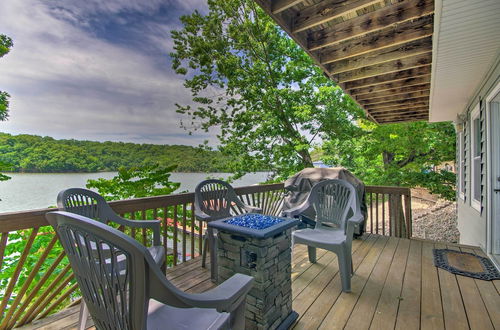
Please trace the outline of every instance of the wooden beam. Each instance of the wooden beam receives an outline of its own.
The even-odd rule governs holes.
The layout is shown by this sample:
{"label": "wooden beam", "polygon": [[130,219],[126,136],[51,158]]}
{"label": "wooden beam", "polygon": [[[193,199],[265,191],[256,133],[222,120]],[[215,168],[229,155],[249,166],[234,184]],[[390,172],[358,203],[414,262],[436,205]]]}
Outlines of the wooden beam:
{"label": "wooden beam", "polygon": [[296,17],[292,23],[292,32],[295,33],[301,32],[311,28],[328,22],[342,16],[356,11],[361,8],[381,2],[381,0],[324,0],[316,4],[308,7],[298,12]]}
{"label": "wooden beam", "polygon": [[433,15],[429,15],[415,20],[402,23],[365,36],[344,42],[334,46],[323,49],[318,54],[322,64],[325,64],[357,56],[385,48],[410,42],[411,41],[431,36],[433,32]]}
{"label": "wooden beam", "polygon": [[376,120],[382,119],[380,120],[384,119],[397,117],[410,116],[426,116],[428,115],[428,111],[412,111],[414,110],[405,112],[399,113],[390,113],[378,115],[374,115],[374,118],[378,119]]}
{"label": "wooden beam", "polygon": [[426,38],[415,40],[408,43],[396,45],[371,52],[347,59],[344,59],[339,61],[333,62],[326,66],[327,70],[332,74],[336,74],[357,69],[382,63],[422,54],[427,53],[432,51],[432,37],[426,37]]}
{"label": "wooden beam", "polygon": [[425,97],[421,97],[410,99],[406,99],[394,101],[390,101],[382,103],[380,103],[372,105],[366,105],[365,108],[368,109],[373,109],[373,107],[375,107],[379,108],[397,106],[409,104],[414,104],[420,102],[426,102],[430,101],[428,96],[423,96]]}
{"label": "wooden beam", "polygon": [[346,40],[350,39],[383,29],[391,25],[410,20],[430,14],[434,12],[434,0],[406,0],[360,16],[351,19],[321,30],[310,33],[308,37],[308,50],[315,50],[336,44]]}
{"label": "wooden beam", "polygon": [[412,99],[426,96],[427,98],[430,94],[430,90],[424,90],[422,91],[418,91],[410,93],[393,95],[392,96],[388,96],[377,98],[372,98],[359,101],[358,102],[364,106],[388,102],[389,101],[395,101],[407,99]]}
{"label": "wooden beam", "polygon": [[348,92],[352,95],[354,95],[357,97],[361,95],[370,95],[373,93],[395,89],[405,87],[407,87],[424,84],[430,84],[430,74],[425,75],[414,78],[409,78],[397,81],[382,84],[366,87],[352,89]]}
{"label": "wooden beam", "polygon": [[409,111],[428,112],[429,108],[428,106],[422,106],[418,107],[407,108],[399,109],[401,108],[389,110],[385,110],[371,111],[370,113],[374,116],[376,116],[388,114],[399,114],[403,113],[403,114]]}
{"label": "wooden beam", "polygon": [[430,84],[426,83],[426,84],[417,85],[413,86],[396,88],[378,92],[370,93],[363,94],[355,97],[357,101],[361,103],[365,100],[374,100],[378,98],[391,96],[395,96],[401,94],[405,94],[420,91],[430,90]]}
{"label": "wooden beam", "polygon": [[412,102],[405,104],[397,104],[390,106],[383,106],[375,105],[368,107],[364,107],[367,112],[371,113],[375,113],[385,111],[391,111],[401,109],[417,108],[425,107],[429,107],[429,102],[426,100],[418,101],[412,100]]}
{"label": "wooden beam", "polygon": [[383,63],[337,74],[332,76],[337,81],[342,83],[372,77],[379,76],[385,74],[429,65],[432,61],[432,53],[427,53]]}
{"label": "wooden beam", "polygon": [[299,4],[305,0],[273,0],[271,6],[272,15],[273,14],[277,14],[298,4]]}
{"label": "wooden beam", "polygon": [[361,87],[365,87],[373,85],[384,84],[394,81],[404,80],[408,78],[412,78],[429,74],[431,73],[431,69],[430,65],[420,67],[381,75],[357,80],[351,81],[344,83],[345,90],[357,89]]}

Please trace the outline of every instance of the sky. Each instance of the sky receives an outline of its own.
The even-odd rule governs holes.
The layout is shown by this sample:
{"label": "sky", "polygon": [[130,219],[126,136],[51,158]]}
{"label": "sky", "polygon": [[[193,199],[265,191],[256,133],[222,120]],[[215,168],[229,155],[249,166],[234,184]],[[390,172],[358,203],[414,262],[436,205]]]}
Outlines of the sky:
{"label": "sky", "polygon": [[0,122],[0,131],[12,134],[33,134],[58,138],[103,141],[121,141],[141,143],[198,145],[209,139],[211,146],[216,143],[215,133],[194,132],[192,136],[179,125],[183,115],[175,113],[175,103],[191,104],[190,92],[183,87],[183,78],[173,72],[168,54],[174,49],[170,31],[181,27],[179,17],[196,9],[206,13],[206,0],[0,0],[0,34],[6,34],[14,40],[14,46],[10,53],[0,59],[0,90],[10,93],[10,116],[8,121]]}

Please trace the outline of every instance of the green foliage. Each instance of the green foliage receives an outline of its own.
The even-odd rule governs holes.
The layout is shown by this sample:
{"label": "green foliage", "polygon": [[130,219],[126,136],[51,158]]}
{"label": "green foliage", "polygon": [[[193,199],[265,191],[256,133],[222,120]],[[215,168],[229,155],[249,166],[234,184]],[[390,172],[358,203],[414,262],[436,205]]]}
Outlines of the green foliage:
{"label": "green foliage", "polygon": [[129,169],[125,168],[119,168],[117,176],[109,180],[101,178],[94,180],[88,180],[87,188],[96,188],[103,197],[108,200],[114,200],[136,198],[152,196],[165,195],[170,194],[179,188],[180,183],[169,182],[170,174],[177,166],[173,166],[162,168],[158,165],[153,165],[141,168],[135,167]]}
{"label": "green foliage", "polygon": [[157,164],[167,167],[177,165],[176,170],[182,172],[226,172],[230,169],[228,163],[230,159],[221,152],[181,145],[164,145],[138,144],[118,142],[103,142],[68,140],[56,140],[50,137],[43,137],[32,135],[19,135],[15,136],[0,132],[0,161],[11,165],[4,170],[16,172],[82,172],[115,171],[122,167],[128,168],[150,166]]}
{"label": "green foliage", "polygon": [[[5,121],[8,117],[9,98],[10,96],[7,92],[1,91],[0,92],[0,121]],[[4,35],[0,34],[0,58],[7,54],[13,46],[13,44],[12,39]]]}
{"label": "green foliage", "polygon": [[383,185],[406,186],[412,187],[419,186],[429,189],[431,193],[436,193],[447,199],[453,199],[455,195],[455,174],[447,171],[434,172],[429,170],[433,167],[455,159],[455,131],[451,122],[439,123],[415,122],[398,124],[378,125],[367,121],[363,121],[359,123],[363,131],[347,140],[332,139],[323,145],[324,154],[322,158],[328,164],[344,166],[362,179],[366,184],[375,185]]}
{"label": "green foliage", "polygon": [[238,176],[264,168],[276,172],[279,178],[285,178],[303,168],[313,166],[309,151],[315,138],[342,137],[351,135],[357,128],[352,121],[363,114],[350,97],[345,94],[313,64],[309,56],[287,36],[253,0],[213,0],[208,2],[209,10],[207,16],[195,11],[192,15],[180,17],[184,28],[171,32],[175,45],[172,55],[173,67],[177,73],[186,76],[185,85],[191,92],[195,106],[177,104],[178,111],[190,119],[182,123],[187,130],[202,129],[206,131],[218,128],[221,151],[228,155],[238,155],[230,161],[231,171]]}

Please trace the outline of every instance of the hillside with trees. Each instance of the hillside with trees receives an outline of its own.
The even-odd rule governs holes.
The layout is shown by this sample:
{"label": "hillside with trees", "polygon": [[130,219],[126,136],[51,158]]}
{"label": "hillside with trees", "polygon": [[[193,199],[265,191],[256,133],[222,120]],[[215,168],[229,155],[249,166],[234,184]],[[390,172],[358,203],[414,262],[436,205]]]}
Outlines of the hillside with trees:
{"label": "hillside with trees", "polygon": [[122,167],[130,168],[152,166],[158,164],[165,167],[177,165],[176,171],[183,172],[227,172],[229,159],[220,152],[182,145],[165,145],[139,144],[119,142],[104,142],[69,140],[57,140],[53,138],[33,135],[13,135],[5,133],[0,133],[0,162],[10,165],[4,169],[11,172],[43,172],[47,173],[64,172],[86,172],[115,171]]}

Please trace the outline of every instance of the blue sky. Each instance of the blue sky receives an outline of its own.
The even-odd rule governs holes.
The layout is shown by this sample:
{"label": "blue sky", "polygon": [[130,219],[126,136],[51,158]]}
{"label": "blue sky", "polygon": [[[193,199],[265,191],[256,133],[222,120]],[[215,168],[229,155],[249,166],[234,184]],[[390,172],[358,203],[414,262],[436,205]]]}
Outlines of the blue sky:
{"label": "blue sky", "polygon": [[175,113],[175,103],[187,104],[191,101],[190,93],[182,85],[183,79],[171,70],[169,57],[173,44],[170,35],[170,30],[180,28],[179,17],[195,10],[206,11],[206,0],[44,0],[0,0],[0,33],[13,37],[14,47],[11,52],[0,60],[0,89],[11,93],[10,119],[0,123],[0,131],[15,134],[25,133],[75,139],[126,141],[144,143],[197,145],[208,139],[213,145],[216,140],[213,133],[196,132],[191,136],[179,126],[182,115]]}

